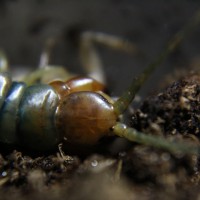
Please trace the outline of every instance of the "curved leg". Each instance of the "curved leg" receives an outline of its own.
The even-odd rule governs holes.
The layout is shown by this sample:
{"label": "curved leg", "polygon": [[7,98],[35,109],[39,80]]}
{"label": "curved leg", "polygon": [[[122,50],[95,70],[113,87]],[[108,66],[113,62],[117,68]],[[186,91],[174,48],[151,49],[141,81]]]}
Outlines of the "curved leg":
{"label": "curved leg", "polygon": [[38,68],[23,78],[23,81],[27,83],[27,85],[31,85],[35,83],[48,83],[53,81],[56,80],[66,81],[67,80],[74,76],[74,75],[70,73],[63,67],[62,66],[50,65],[51,54],[53,49],[58,41],[57,42],[56,38],[48,38],[45,43],[44,49],[41,54],[39,63]]}
{"label": "curved leg", "polygon": [[81,62],[88,75],[98,81],[104,84],[106,82],[101,60],[95,48],[95,43],[103,44],[105,46],[111,48],[115,50],[120,50],[134,55],[142,53],[141,52],[135,45],[128,41],[122,38],[107,34],[98,32],[94,32],[86,31],[88,32],[84,32],[81,34],[80,43],[80,56]]}
{"label": "curved leg", "polygon": [[52,51],[55,46],[57,42],[56,38],[48,38],[45,43],[44,48],[42,52],[40,57],[39,66],[38,66],[40,69],[45,68],[48,66],[49,66],[50,60],[51,59],[51,55]]}
{"label": "curved leg", "polygon": [[[92,32],[86,31],[88,32],[83,32],[80,36],[80,56],[81,62],[85,70],[88,75],[101,83],[105,85],[106,82],[101,60],[97,52],[95,47],[95,43],[102,44],[112,49],[124,51],[131,54],[136,54],[141,53],[135,45],[124,39],[115,36],[97,32]],[[49,64],[51,56],[52,50],[55,46],[58,41],[58,38],[50,38],[46,40],[45,46],[40,58],[39,64],[39,68],[23,79],[28,85],[38,82],[43,83],[47,83],[53,80],[60,80],[65,81],[74,76],[74,75],[69,73],[66,69],[60,66],[53,66]]]}
{"label": "curved leg", "polygon": [[32,85],[36,83],[44,83],[46,84],[56,80],[65,81],[73,77],[74,75],[68,72],[64,67],[60,66],[47,66],[44,68],[39,68],[30,73],[21,80],[26,83],[28,85]]}
{"label": "curved leg", "polygon": [[9,67],[8,60],[3,50],[0,49],[0,73],[3,72],[7,72]]}

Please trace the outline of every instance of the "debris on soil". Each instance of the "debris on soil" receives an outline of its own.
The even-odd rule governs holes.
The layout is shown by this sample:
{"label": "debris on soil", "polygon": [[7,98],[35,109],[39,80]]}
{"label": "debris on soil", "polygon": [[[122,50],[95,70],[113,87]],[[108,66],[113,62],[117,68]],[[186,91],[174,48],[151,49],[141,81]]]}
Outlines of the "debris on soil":
{"label": "debris on soil", "polygon": [[137,129],[148,133],[161,134],[167,136],[171,135],[182,136],[185,138],[188,137],[195,141],[199,144],[200,130],[200,125],[199,121],[200,117],[200,78],[199,74],[190,74],[190,75],[180,80],[175,82],[163,92],[156,96],[150,97],[146,100],[132,118],[132,125]]}
{"label": "debris on soil", "polygon": [[[127,150],[118,152],[118,154],[90,152],[87,156],[83,157],[69,155],[60,148],[54,154],[46,156],[38,157],[24,155],[24,153],[16,150],[8,154],[2,153],[0,156],[0,193],[1,199],[44,199],[48,200],[63,199],[86,199],[90,200],[107,199],[114,199],[118,200],[125,199],[160,199],[164,200],[173,199],[199,199],[200,180],[199,155],[183,155],[179,153],[173,154],[162,150],[133,143],[128,145]],[[133,127],[148,134],[162,135],[167,139],[178,140],[182,140],[199,145],[200,129],[200,76],[193,73],[182,79],[175,82],[160,94],[148,98],[130,119]]]}

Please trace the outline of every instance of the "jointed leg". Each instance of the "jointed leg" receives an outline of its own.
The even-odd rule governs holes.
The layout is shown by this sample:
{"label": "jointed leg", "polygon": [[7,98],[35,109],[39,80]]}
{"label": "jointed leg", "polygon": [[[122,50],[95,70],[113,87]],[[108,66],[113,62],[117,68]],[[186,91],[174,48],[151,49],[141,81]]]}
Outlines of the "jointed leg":
{"label": "jointed leg", "polygon": [[37,69],[32,72],[23,78],[22,81],[26,83],[28,85],[32,85],[36,83],[44,83],[46,84],[55,80],[58,80],[65,81],[69,79],[74,76],[74,75],[68,72],[64,67],[60,66],[46,66],[45,68]]}
{"label": "jointed leg", "polygon": [[7,72],[9,67],[8,62],[8,60],[3,50],[0,50],[0,72]]}
{"label": "jointed leg", "polygon": [[39,65],[38,69],[37,69],[28,75],[29,76],[24,77],[23,81],[27,83],[29,85],[31,85],[38,82],[43,83],[48,83],[54,80],[60,80],[65,81],[67,80],[73,76],[74,75],[70,73],[63,67],[62,66],[50,65],[51,54],[54,47],[57,42],[58,41],[54,38],[50,38],[46,41],[43,52],[41,54]]}
{"label": "jointed leg", "polygon": [[41,54],[39,64],[39,68],[46,68],[48,65],[49,67],[51,56],[52,51],[55,46],[57,42],[55,38],[48,38],[45,43],[44,48]]}
{"label": "jointed leg", "polygon": [[[136,54],[140,53],[140,52],[135,45],[124,39],[114,36],[102,33],[94,32],[83,32],[80,37],[80,54],[81,62],[88,75],[98,81],[104,84],[106,82],[101,60],[95,48],[95,43],[102,44],[110,48],[127,52],[127,53]],[[49,38],[46,42],[44,49],[41,55],[39,64],[39,68],[23,79],[28,84],[32,84],[36,82],[47,83],[55,79],[63,80],[67,80],[74,75],[69,73],[62,67],[49,65],[52,51],[56,44],[58,39],[54,38]]]}
{"label": "jointed leg", "polygon": [[104,73],[101,60],[95,48],[95,43],[98,44],[96,43],[102,44],[108,47],[116,50],[120,50],[134,55],[140,53],[140,52],[136,46],[128,41],[124,39],[115,36],[102,33],[98,32],[90,32],[88,31],[81,34],[80,45],[80,56],[82,64],[88,75],[95,79],[104,84],[106,82]]}

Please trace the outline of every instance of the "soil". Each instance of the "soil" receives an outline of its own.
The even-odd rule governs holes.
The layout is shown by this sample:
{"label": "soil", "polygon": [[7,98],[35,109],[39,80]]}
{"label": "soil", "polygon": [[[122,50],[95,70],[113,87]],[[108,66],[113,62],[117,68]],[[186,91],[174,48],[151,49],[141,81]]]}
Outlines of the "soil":
{"label": "soil", "polygon": [[[166,151],[133,143],[122,141],[115,138],[108,141],[101,141],[101,148],[106,146],[106,149],[99,151],[92,149],[84,155],[78,154],[71,154],[67,151],[63,151],[61,145],[55,152],[45,155],[34,155],[23,150],[16,150],[9,152],[3,152],[0,156],[0,199],[44,199],[48,200],[61,199],[146,199],[199,199],[200,195],[199,190],[200,177],[199,172],[199,159],[198,155],[185,155],[178,153],[172,154]],[[192,73],[185,77],[175,82],[161,93],[157,95],[147,98],[137,110],[129,117],[132,126],[148,134],[161,135],[169,139],[183,140],[195,144],[199,144],[200,124],[199,125],[200,109],[200,75]],[[120,144],[123,148],[116,147]]]}

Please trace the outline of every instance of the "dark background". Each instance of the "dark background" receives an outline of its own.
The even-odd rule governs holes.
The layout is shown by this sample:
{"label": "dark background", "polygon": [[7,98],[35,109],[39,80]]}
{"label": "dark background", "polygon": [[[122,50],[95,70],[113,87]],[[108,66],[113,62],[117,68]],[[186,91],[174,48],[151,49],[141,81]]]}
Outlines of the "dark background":
{"label": "dark background", "polygon": [[[73,30],[89,30],[107,33],[126,38],[136,44],[144,53],[145,57],[141,58],[133,57],[124,53],[112,50],[99,46],[99,51],[103,61],[108,81],[108,86],[113,96],[120,95],[123,90],[127,87],[133,77],[139,74],[143,68],[163,50],[167,41],[190,20],[194,14],[200,7],[200,1],[184,0],[150,0],[120,0],[28,0],[5,0],[0,2],[0,47],[3,48],[8,56],[12,68],[16,70],[26,67],[36,67],[39,61],[39,57],[47,37],[60,37],[61,41],[56,45],[52,59],[52,63],[65,66],[71,71],[76,72],[82,71],[78,58],[78,51],[70,36]],[[181,45],[159,68],[147,83],[142,92],[146,94],[158,87],[158,82],[162,80],[164,75],[172,73],[174,69],[191,67],[191,63],[197,60],[200,54],[200,28],[197,28]]]}

